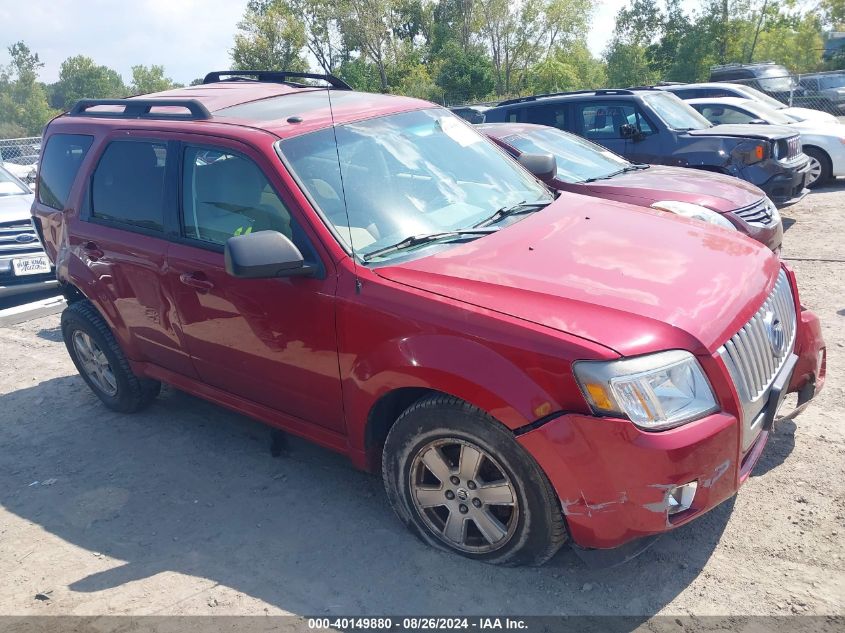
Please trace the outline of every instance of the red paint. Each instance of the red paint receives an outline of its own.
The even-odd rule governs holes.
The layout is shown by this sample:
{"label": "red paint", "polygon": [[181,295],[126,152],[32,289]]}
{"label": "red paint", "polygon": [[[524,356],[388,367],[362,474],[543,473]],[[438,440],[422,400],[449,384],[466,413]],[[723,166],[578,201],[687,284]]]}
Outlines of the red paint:
{"label": "red paint", "polygon": [[[555,178],[548,183],[555,189],[647,207],[657,202],[669,200],[697,204],[723,214],[739,231],[775,250],[780,248],[783,237],[782,223],[763,226],[750,224],[732,212],[752,205],[760,201],[765,194],[760,188],[744,180],[708,171],[656,165],[651,165],[648,169],[620,174],[611,178],[588,183],[571,183]],[[514,157],[520,156],[522,152],[506,141],[509,136],[545,127],[526,123],[497,123],[477,126],[488,136]]]}
{"label": "red paint", "polygon": [[[781,262],[768,251],[745,237],[640,207],[566,193],[548,208],[489,236],[402,263],[372,268],[355,264],[331,234],[277,158],[273,144],[283,134],[302,133],[328,124],[324,91],[306,91],[316,99],[312,110],[303,101],[303,124],[246,122],[218,118],[200,122],[134,121],[128,133],[126,121],[59,117],[47,127],[45,144],[55,132],[96,136],[63,212],[36,203],[33,209],[62,282],[89,298],[107,320],[136,371],[341,452],[363,469],[378,466],[381,447],[378,438],[369,442],[368,425],[379,400],[401,388],[430,389],[458,396],[484,410],[514,431],[552,414],[560,415],[517,439],[544,469],[561,498],[575,542],[589,547],[609,547],[686,522],[732,495],[741,482],[737,394],[715,350],[755,312],[773,286]],[[313,244],[325,272],[321,277],[256,280],[235,279],[225,274],[222,253],[198,248],[168,236],[151,237],[81,220],[88,177],[108,141],[128,135],[215,145],[245,153],[258,164]],[[625,420],[593,418],[572,375],[573,360],[609,358],[676,348],[696,353],[723,408],[719,413],[670,431],[646,434]],[[167,96],[197,96],[211,109],[297,91],[278,85],[222,84],[175,91]],[[791,387],[798,389],[815,373],[814,359],[823,345],[816,317],[805,310],[800,318],[797,347],[801,372]],[[692,510],[668,523],[664,514],[645,507],[663,501],[666,485],[706,480]],[[430,106],[412,99],[369,95],[367,111],[339,105],[336,114],[341,121]]]}

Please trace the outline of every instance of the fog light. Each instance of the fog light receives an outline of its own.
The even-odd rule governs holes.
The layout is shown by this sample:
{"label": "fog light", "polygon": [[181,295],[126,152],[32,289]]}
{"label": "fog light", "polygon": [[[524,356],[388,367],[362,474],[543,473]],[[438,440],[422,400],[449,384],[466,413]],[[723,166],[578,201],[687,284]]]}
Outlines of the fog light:
{"label": "fog light", "polygon": [[671,515],[679,513],[690,508],[697,490],[697,480],[683,485],[671,488],[668,493],[667,500],[668,514]]}

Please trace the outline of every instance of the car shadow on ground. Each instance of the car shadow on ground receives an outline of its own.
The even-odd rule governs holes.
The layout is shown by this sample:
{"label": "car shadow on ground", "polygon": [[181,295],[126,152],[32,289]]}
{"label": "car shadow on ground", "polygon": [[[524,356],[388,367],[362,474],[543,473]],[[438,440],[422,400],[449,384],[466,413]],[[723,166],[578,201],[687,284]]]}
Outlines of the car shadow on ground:
{"label": "car shadow on ground", "polygon": [[[567,546],[543,568],[497,568],[433,550],[409,535],[390,510],[378,477],[355,471],[343,457],[294,438],[282,457],[270,456],[270,429],[256,422],[169,388],[147,411],[128,416],[107,411],[76,376],[65,376],[0,396],[0,410],[6,412],[0,433],[0,503],[8,511],[79,547],[126,562],[105,571],[63,580],[72,592],[97,593],[170,570],[208,579],[296,614],[602,614],[653,615],[690,585],[711,556],[731,515],[733,500],[664,537],[638,558],[614,569],[590,569]],[[52,485],[29,485],[50,478]]]}

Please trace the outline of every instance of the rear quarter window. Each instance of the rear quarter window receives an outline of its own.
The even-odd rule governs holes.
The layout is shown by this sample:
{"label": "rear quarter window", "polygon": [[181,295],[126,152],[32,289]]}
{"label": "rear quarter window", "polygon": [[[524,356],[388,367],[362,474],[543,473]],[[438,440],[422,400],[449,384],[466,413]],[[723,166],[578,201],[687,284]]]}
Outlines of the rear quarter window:
{"label": "rear quarter window", "polygon": [[37,189],[39,202],[52,208],[60,210],[66,206],[68,195],[82,163],[93,141],[93,136],[70,134],[54,134],[48,139],[39,168]]}

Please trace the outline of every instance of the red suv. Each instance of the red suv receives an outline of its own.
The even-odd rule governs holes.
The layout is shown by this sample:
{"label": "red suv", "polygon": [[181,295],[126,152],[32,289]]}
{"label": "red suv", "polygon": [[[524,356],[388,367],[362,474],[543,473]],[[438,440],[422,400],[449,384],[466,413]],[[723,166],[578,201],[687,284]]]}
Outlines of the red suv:
{"label": "red suv", "polygon": [[695,518],[735,494],[762,452],[784,393],[797,390],[802,408],[823,384],[826,359],[817,316],[800,305],[794,275],[767,249],[744,236],[650,209],[550,190],[487,139],[449,111],[411,98],[355,92],[331,76],[329,90],[296,82],[292,73],[211,73],[202,85],[127,100],[82,102],[48,124],[33,213],[69,303],[61,322],[69,355],[92,390],[109,408],[129,413],[153,401],[162,381],[344,454],[359,468],[382,472],[388,497],[399,517],[426,542],[475,559],[502,564],[539,564],[569,539],[582,548],[641,547],[650,538]]}

